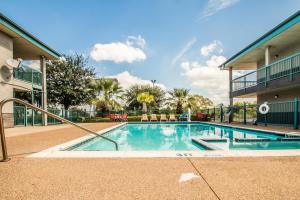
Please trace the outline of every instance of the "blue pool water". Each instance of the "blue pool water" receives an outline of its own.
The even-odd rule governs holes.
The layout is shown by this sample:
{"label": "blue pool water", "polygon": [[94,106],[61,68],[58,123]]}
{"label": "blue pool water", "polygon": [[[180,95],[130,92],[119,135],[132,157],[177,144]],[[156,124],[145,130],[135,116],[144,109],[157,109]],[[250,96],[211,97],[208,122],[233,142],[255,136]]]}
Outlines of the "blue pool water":
{"label": "blue pool water", "polygon": [[[228,150],[265,150],[288,149],[300,149],[300,141],[278,141],[277,139],[285,136],[270,133],[245,130],[220,126],[197,123],[130,123],[121,127],[105,133],[105,136],[114,140],[118,143],[120,151],[147,151],[198,150],[207,150],[206,146],[200,145],[192,141],[192,138],[203,139],[208,143],[219,149]],[[85,141],[70,148],[69,150],[78,151],[114,151],[114,145],[111,143],[99,137],[95,137],[95,138]],[[258,142],[237,141],[237,139],[244,139],[267,138],[271,141]],[[226,141],[210,141],[206,139],[219,139],[221,138],[226,139]]]}

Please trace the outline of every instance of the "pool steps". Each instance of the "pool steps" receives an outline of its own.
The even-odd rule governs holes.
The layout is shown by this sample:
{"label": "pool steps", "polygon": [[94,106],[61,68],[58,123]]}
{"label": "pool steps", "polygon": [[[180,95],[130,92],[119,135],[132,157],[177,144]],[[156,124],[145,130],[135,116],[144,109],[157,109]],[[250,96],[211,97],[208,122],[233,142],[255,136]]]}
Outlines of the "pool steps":
{"label": "pool steps", "polygon": [[300,137],[288,137],[286,138],[277,138],[278,141],[300,141]]}
{"label": "pool steps", "polygon": [[206,142],[226,142],[229,141],[225,138],[198,138]]}
{"label": "pool steps", "polygon": [[222,150],[222,149],[214,145],[207,142],[202,139],[194,138],[192,138],[192,142],[193,142],[201,146],[202,146],[208,150]]}
{"label": "pool steps", "polygon": [[235,138],[235,140],[234,138],[235,142],[267,142],[272,140],[269,138]]}

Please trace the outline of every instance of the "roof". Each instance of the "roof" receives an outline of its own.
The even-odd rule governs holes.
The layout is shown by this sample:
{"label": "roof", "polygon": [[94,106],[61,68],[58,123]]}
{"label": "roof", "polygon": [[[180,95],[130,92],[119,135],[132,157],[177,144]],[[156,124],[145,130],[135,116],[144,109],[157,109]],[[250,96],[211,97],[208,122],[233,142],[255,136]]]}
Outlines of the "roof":
{"label": "roof", "polygon": [[255,49],[266,42],[267,41],[280,34],[286,30],[300,21],[300,10],[298,10],[298,11],[288,18],[266,33],[253,42],[237,53],[231,57],[218,67],[222,69],[226,68],[226,65],[230,64],[233,61],[237,59],[241,56]]}
{"label": "roof", "polygon": [[35,37],[35,36],[28,32],[20,26],[7,17],[2,13],[0,11],[0,27],[1,27],[0,31],[4,32],[15,39],[21,40],[17,43],[19,44],[23,41],[23,46],[25,42],[24,40],[26,40],[26,45],[33,45],[32,50],[36,49],[36,48],[40,49],[39,53],[43,53],[47,58],[48,59],[57,59],[62,56],[61,55],[61,54],[51,48]]}

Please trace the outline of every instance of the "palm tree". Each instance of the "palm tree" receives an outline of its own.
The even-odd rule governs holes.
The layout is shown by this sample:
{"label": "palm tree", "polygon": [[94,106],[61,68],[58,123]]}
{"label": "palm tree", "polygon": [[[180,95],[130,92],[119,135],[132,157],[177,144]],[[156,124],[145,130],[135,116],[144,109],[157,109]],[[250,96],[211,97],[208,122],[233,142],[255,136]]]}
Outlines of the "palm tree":
{"label": "palm tree", "polygon": [[122,107],[120,103],[117,101],[122,99],[121,95],[123,91],[121,86],[120,85],[117,80],[113,79],[106,78],[102,78],[100,79],[94,80],[93,86],[94,90],[97,94],[97,99],[93,101],[97,108],[102,110],[103,111],[120,110]]}
{"label": "palm tree", "polygon": [[176,112],[177,114],[181,114],[183,111],[183,107],[188,103],[189,99],[189,91],[188,89],[180,88],[174,88],[173,91],[171,91],[167,92],[171,95],[170,101],[170,105],[174,107],[176,107]]}
{"label": "palm tree", "polygon": [[150,106],[155,109],[161,107],[163,104],[165,100],[165,92],[163,89],[156,85],[153,87],[149,85],[133,85],[126,89],[124,93],[124,97],[126,100],[127,109],[132,110],[133,110],[142,106],[142,104],[141,103],[137,101],[137,96],[141,93],[146,92],[150,93],[149,94],[154,96],[154,101],[149,105],[147,106]]}
{"label": "palm tree", "polygon": [[154,96],[150,94],[148,93],[150,92],[143,92],[139,94],[138,93],[137,100],[138,102],[143,104],[143,112],[146,113],[147,111],[147,104],[149,104],[153,102],[154,100]]}

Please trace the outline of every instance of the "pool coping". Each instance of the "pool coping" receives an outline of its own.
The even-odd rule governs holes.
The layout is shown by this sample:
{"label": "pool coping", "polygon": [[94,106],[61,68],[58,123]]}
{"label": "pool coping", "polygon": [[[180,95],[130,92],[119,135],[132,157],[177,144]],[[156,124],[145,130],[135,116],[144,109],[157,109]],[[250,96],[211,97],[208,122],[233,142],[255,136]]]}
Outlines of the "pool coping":
{"label": "pool coping", "polygon": [[[66,151],[70,148],[77,144],[81,144],[97,136],[91,134],[69,141],[30,155],[26,157],[33,158],[142,158],[175,157],[179,158],[182,157],[212,157],[210,158],[219,157],[258,157],[281,156],[300,156],[300,149],[276,150],[227,150],[185,151]],[[262,132],[283,135],[291,135],[287,132],[275,131],[264,130],[252,128],[248,128],[236,126],[224,125],[226,127],[231,128],[235,128],[253,131],[257,131]],[[100,135],[108,132],[127,124],[136,124],[132,123],[125,122],[120,124],[107,128],[97,132]],[[205,122],[197,122],[200,123],[210,125],[223,126],[223,125]],[[291,134],[292,137],[295,134]]]}

